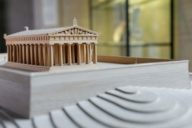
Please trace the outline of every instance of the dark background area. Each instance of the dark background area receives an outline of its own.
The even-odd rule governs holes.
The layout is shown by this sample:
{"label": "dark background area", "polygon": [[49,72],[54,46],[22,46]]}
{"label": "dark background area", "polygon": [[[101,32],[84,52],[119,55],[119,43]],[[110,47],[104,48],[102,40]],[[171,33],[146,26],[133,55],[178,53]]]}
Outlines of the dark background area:
{"label": "dark background area", "polygon": [[31,29],[33,29],[34,20],[33,13],[33,0],[0,0],[0,53],[5,53],[6,51],[5,42],[3,37],[4,33],[9,34],[11,34],[19,31],[24,30],[24,26],[28,26]]}
{"label": "dark background area", "polygon": [[6,11],[6,7],[5,0],[0,0],[0,53],[2,53],[6,52],[5,42],[3,38],[4,32],[6,32],[6,23],[5,19]]}

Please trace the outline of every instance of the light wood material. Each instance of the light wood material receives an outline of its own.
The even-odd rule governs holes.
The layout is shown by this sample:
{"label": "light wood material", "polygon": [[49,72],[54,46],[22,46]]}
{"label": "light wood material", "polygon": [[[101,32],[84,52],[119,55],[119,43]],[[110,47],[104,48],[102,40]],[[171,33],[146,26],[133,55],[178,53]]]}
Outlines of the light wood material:
{"label": "light wood material", "polygon": [[54,66],[54,50],[53,45],[50,45],[50,65],[53,66]]}
{"label": "light wood material", "polygon": [[9,58],[10,63],[12,60],[12,47],[13,46],[9,45],[9,56],[8,54]]}
{"label": "light wood material", "polygon": [[[88,64],[94,61],[93,58],[95,59],[97,58],[93,56],[93,48],[92,43],[95,44],[97,43],[97,39],[98,35],[97,32],[96,32],[80,27],[76,24],[74,25],[66,28],[48,29],[34,30],[30,30],[26,26],[26,31],[22,31],[14,34],[15,35],[4,35],[5,41],[6,39],[6,43],[8,54],[8,62],[15,62],[24,64],[35,65],[39,65],[44,66],[49,65],[50,67],[55,66],[63,66],[67,64],[70,65],[76,64],[80,65],[80,64],[84,63]],[[50,44],[52,48],[47,48]]]}
{"label": "light wood material", "polygon": [[97,62],[97,48],[96,44],[93,44],[93,63],[96,64]]}
{"label": "light wood material", "polygon": [[33,55],[33,49],[32,45],[29,45],[30,49],[30,64],[34,64],[33,61],[33,57],[34,53]]}
{"label": "light wood material", "polygon": [[14,59],[13,55],[14,57],[13,53],[14,55],[13,51],[14,53],[14,48],[12,44],[11,47],[11,52],[10,50],[11,54],[11,61],[12,63]]}
{"label": "light wood material", "polygon": [[67,52],[68,57],[67,55],[68,59],[67,57],[68,61],[68,64],[71,65],[72,64],[72,60],[71,49],[71,44],[69,44],[67,45],[68,49],[67,50],[68,54]]}
{"label": "light wood material", "polygon": [[81,45],[79,44],[77,44],[77,64],[81,64]]}
{"label": "light wood material", "polygon": [[22,49],[20,43],[19,46],[19,63],[22,63]]}
{"label": "light wood material", "polygon": [[25,49],[26,53],[26,64],[29,64],[29,54],[28,43],[25,48],[26,50]]}
{"label": "light wood material", "polygon": [[49,53],[48,49],[48,45],[46,43],[45,46],[45,66],[49,66],[48,63],[48,53]]}
{"label": "light wood material", "polygon": [[167,61],[171,61],[167,59],[162,59],[146,58],[142,58],[132,57],[128,57],[112,56],[98,56],[98,61],[101,62],[111,63],[124,64],[130,64],[145,63],[160,62]]}
{"label": "light wood material", "polygon": [[66,44],[63,44],[62,47],[63,51],[62,49],[63,59],[63,64],[66,64],[66,56],[67,52],[66,51],[66,46],[65,48]]}
{"label": "light wood material", "polygon": [[81,46],[81,63],[85,63],[84,54],[84,44],[79,45]]}
{"label": "light wood material", "polygon": [[89,60],[90,62],[89,63],[93,61],[92,56],[93,55],[92,52],[92,44],[89,44]]}
{"label": "light wood material", "polygon": [[22,63],[24,64],[26,62],[25,55],[26,57],[25,50],[25,46],[26,45],[22,44]]}
{"label": "light wood material", "polygon": [[72,59],[72,63],[75,63],[75,44],[72,44],[71,47],[71,53]]}
{"label": "light wood material", "polygon": [[14,62],[17,62],[17,48],[15,44],[14,47]]}
{"label": "light wood material", "polygon": [[41,44],[38,44],[38,61],[39,65],[42,65],[42,57],[41,48]]}
{"label": "light wood material", "polygon": [[86,57],[87,55],[86,44],[83,44],[83,50],[84,48],[83,52],[84,50],[84,56],[83,54],[84,58],[84,62],[86,65]]}
{"label": "light wood material", "polygon": [[37,61],[37,44],[34,44],[33,48],[34,54],[34,64],[37,65],[38,64]]}
{"label": "light wood material", "polygon": [[17,58],[16,56],[16,62],[19,63],[19,45],[16,45],[16,54]]}
{"label": "light wood material", "polygon": [[21,53],[20,48],[20,46],[19,43],[17,47],[19,48],[17,48],[18,52],[18,63],[20,63],[21,56],[20,55],[20,51]]}
{"label": "light wood material", "polygon": [[86,64],[89,64],[90,60],[89,61],[90,56],[89,58],[90,54],[89,46],[90,45],[86,44]]}
{"label": "light wood material", "polygon": [[43,66],[46,66],[46,45],[42,45],[42,48],[43,52],[42,50],[43,62]]}
{"label": "light wood material", "polygon": [[46,56],[47,54],[46,59],[46,66],[50,66],[50,46],[48,45],[46,45]]}
{"label": "light wood material", "polygon": [[13,58],[12,62],[16,61],[15,60],[15,45],[12,45],[13,49],[12,54],[13,52]]}
{"label": "light wood material", "polygon": [[60,64],[62,67],[63,63],[63,51],[62,44],[60,44],[59,47],[59,52]]}
{"label": "light wood material", "polygon": [[7,49],[8,57],[8,61],[10,61],[10,47],[11,46],[7,45]]}
{"label": "light wood material", "polygon": [[8,55],[7,58],[8,56],[8,61],[10,61],[10,53],[11,49],[10,51],[10,45],[7,45],[7,51]]}

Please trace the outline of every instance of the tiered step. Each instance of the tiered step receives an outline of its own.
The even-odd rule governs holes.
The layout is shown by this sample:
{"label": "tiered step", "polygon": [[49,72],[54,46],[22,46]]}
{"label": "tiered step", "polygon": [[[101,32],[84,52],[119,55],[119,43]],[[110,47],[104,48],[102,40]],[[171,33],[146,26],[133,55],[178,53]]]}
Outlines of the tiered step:
{"label": "tiered step", "polygon": [[192,116],[192,108],[191,110],[192,103],[187,100],[192,99],[192,90],[186,90],[155,88],[124,87],[121,88],[117,88],[113,90],[108,91],[103,94],[99,94],[95,97],[90,98],[87,100],[79,102],[76,105],[66,106],[60,109],[52,111],[47,114],[39,116],[36,116],[31,119],[17,119],[13,118],[4,112],[0,111],[0,128],[110,128],[173,128],[191,128],[192,126],[191,120]]}

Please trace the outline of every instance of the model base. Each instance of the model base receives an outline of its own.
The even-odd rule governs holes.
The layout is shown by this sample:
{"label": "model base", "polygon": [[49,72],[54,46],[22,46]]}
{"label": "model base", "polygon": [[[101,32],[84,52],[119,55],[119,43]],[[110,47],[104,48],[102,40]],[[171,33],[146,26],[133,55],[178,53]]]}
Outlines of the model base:
{"label": "model base", "polygon": [[75,103],[81,100],[84,100],[97,94],[116,87],[123,86],[131,85],[138,86],[159,87],[178,88],[190,88],[190,82],[188,72],[188,61],[175,61],[171,62],[165,62],[145,64],[139,64],[131,65],[121,64],[99,63],[95,65],[77,66],[70,66],[67,68],[65,67],[52,70],[44,72],[28,72],[5,67],[0,67],[0,106],[23,117],[31,117],[39,114],[46,113],[52,110],[57,109],[65,105],[70,105]]}

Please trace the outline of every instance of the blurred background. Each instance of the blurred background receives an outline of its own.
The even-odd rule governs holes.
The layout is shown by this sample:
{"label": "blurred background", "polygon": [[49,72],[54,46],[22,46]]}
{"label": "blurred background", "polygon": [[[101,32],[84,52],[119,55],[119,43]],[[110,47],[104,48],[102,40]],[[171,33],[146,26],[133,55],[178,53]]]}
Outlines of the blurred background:
{"label": "blurred background", "polygon": [[3,38],[3,34],[5,33],[9,34],[24,30],[24,26],[29,26],[30,29],[37,29],[55,27],[70,26],[74,17],[76,17],[80,26],[92,29],[100,34],[98,46],[98,55],[105,55],[128,56],[143,57],[147,57],[171,59],[187,59],[192,60],[192,16],[191,12],[192,4],[192,0],[0,0],[0,53],[7,52]]}

